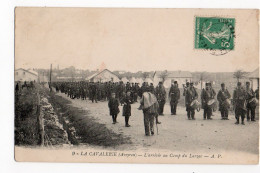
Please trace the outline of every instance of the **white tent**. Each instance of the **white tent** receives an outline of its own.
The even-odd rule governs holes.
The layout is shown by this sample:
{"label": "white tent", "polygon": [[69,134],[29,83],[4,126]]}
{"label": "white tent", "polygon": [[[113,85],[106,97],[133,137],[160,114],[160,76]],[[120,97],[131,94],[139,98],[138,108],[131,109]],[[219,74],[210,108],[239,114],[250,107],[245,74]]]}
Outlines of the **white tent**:
{"label": "white tent", "polygon": [[136,83],[137,82],[135,77],[132,77],[129,82],[132,83]]}
{"label": "white tent", "polygon": [[136,78],[136,82],[140,84],[144,83],[142,82],[144,81],[140,78]]}
{"label": "white tent", "polygon": [[124,77],[120,80],[124,82],[122,83],[126,83],[130,81],[125,77]]}

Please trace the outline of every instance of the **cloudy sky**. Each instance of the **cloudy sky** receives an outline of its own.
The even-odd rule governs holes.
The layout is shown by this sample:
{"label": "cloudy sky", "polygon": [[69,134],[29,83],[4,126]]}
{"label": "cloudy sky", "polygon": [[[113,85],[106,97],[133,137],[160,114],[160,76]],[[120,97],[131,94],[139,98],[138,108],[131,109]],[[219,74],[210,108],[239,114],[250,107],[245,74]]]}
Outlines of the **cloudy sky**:
{"label": "cloudy sky", "polygon": [[[49,68],[51,63],[55,66],[59,65],[62,68],[70,66],[75,66],[76,68],[93,70],[98,68],[103,62],[109,70],[141,71],[164,70],[184,70],[193,71],[228,72],[240,69],[248,71],[252,71],[257,68],[259,63],[258,54],[258,32],[257,11],[241,10],[237,11],[231,10],[206,10],[184,9],[117,9],[73,8],[16,8],[15,13],[15,68]],[[236,18],[235,30],[236,34],[235,45],[235,50],[231,51],[224,55],[218,56],[213,55],[208,51],[194,49],[194,20],[195,16],[226,16]]]}

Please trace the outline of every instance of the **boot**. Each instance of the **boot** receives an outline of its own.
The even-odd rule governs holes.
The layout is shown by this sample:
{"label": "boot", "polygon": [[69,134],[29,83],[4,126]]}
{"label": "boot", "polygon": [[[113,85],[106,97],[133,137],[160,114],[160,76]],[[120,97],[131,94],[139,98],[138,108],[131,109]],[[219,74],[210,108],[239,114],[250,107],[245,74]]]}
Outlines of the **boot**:
{"label": "boot", "polygon": [[156,116],[156,124],[160,124],[162,123],[158,121],[158,116]]}
{"label": "boot", "polygon": [[237,117],[237,120],[235,124],[239,124],[239,119]]}

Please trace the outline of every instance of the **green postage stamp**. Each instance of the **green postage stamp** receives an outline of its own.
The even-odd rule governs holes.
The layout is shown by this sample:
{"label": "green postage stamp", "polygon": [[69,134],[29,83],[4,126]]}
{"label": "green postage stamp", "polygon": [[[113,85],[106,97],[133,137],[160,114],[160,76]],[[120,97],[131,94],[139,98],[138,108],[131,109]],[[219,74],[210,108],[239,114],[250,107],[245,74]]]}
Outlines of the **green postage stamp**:
{"label": "green postage stamp", "polygon": [[233,18],[210,17],[196,17],[195,26],[195,49],[219,50],[233,50],[234,48],[235,27],[235,19]]}

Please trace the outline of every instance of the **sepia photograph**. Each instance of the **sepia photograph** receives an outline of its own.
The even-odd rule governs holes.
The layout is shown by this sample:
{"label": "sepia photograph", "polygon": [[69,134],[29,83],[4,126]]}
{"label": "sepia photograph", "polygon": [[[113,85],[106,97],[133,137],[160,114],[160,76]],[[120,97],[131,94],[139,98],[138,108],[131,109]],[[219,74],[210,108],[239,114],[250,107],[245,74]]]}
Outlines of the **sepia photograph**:
{"label": "sepia photograph", "polygon": [[114,8],[16,7],[14,19],[14,96],[14,139],[15,160],[19,162],[62,162],[117,163],[224,164],[259,164],[259,9],[215,9],[133,8]]}

